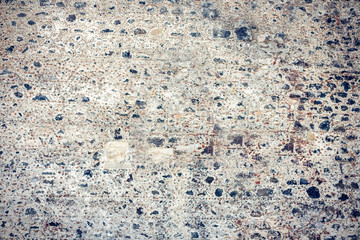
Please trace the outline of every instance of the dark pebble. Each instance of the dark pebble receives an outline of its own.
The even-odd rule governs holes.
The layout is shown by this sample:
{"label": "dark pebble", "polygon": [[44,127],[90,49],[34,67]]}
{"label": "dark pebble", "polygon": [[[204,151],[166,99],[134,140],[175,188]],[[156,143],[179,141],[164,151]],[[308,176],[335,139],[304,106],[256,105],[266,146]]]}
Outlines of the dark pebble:
{"label": "dark pebble", "polygon": [[138,224],[133,223],[132,228],[133,229],[135,230],[140,228],[140,225]]}
{"label": "dark pebble", "polygon": [[143,213],[143,209],[141,206],[139,209],[138,207],[136,211],[138,215],[142,215]]}
{"label": "dark pebble", "polygon": [[42,65],[40,62],[36,61],[34,61],[34,66],[37,67],[41,67]]}
{"label": "dark pebble", "polygon": [[239,193],[237,191],[233,191],[232,192],[231,191],[229,195],[231,196],[229,197],[234,197]]}
{"label": "dark pebble", "polygon": [[300,185],[306,185],[310,183],[306,180],[308,179],[301,178],[300,181]]}
{"label": "dark pebble", "polygon": [[46,96],[42,95],[39,95],[35,97],[34,96],[33,100],[40,101],[48,101],[49,100]]}
{"label": "dark pebble", "polygon": [[20,13],[16,15],[18,16],[16,17],[26,17],[28,15],[24,13]]}
{"label": "dark pebble", "polygon": [[81,9],[86,7],[86,2],[75,2],[73,6],[78,9]]}
{"label": "dark pebble", "polygon": [[165,140],[162,138],[151,138],[147,140],[149,141],[148,142],[153,144],[157,147],[158,147],[162,146]]}
{"label": "dark pebble", "polygon": [[116,140],[121,140],[122,138],[121,133],[121,129],[119,128],[117,129],[115,129],[114,138]]}
{"label": "dark pebble", "polygon": [[231,34],[231,32],[227,30],[222,30],[214,29],[213,32],[213,37],[216,38],[229,38]]}
{"label": "dark pebble", "polygon": [[348,195],[344,194],[342,194],[340,198],[339,196],[339,200],[344,201],[345,201],[349,199]]}
{"label": "dark pebble", "polygon": [[243,137],[241,136],[236,136],[232,139],[234,140],[230,143],[233,144],[242,145],[243,141]]}
{"label": "dark pebble", "polygon": [[31,88],[33,87],[28,84],[24,84],[24,86],[26,89],[27,90],[33,89]]}
{"label": "dark pebble", "polygon": [[90,178],[94,175],[92,175],[92,171],[90,170],[85,170],[84,172],[84,176],[89,176]]}
{"label": "dark pebble", "polygon": [[191,232],[191,237],[192,239],[199,238],[199,234],[196,232]]}
{"label": "dark pebble", "polygon": [[273,190],[268,188],[264,188],[266,189],[260,189],[257,191],[257,195],[260,196],[269,196],[273,194]]}
{"label": "dark pebble", "polygon": [[223,189],[219,189],[219,188],[215,190],[215,194],[217,197],[221,197],[223,193]]}
{"label": "dark pebble", "polygon": [[23,96],[23,94],[19,92],[15,92],[14,95],[19,98],[22,98]]}
{"label": "dark pebble", "polygon": [[34,208],[28,208],[27,210],[26,208],[25,215],[35,215],[37,213]]}
{"label": "dark pebble", "polygon": [[56,121],[61,121],[63,119],[63,115],[62,114],[58,114],[55,118]]}
{"label": "dark pebble", "polygon": [[134,34],[136,35],[140,35],[148,33],[145,31],[147,30],[145,30],[141,28],[137,28],[134,30]]}
{"label": "dark pebble", "polygon": [[315,199],[321,198],[320,197],[320,193],[318,188],[313,186],[309,188],[306,191],[309,197]]}
{"label": "dark pebble", "polygon": [[235,33],[236,35],[238,40],[246,41],[250,41],[250,29],[247,27],[242,27],[237,29],[236,28]]}
{"label": "dark pebble", "polygon": [[321,123],[320,123],[319,127],[320,129],[325,131],[329,131],[330,127],[330,121],[327,120],[325,121]]}
{"label": "dark pebble", "polygon": [[205,181],[210,184],[214,181],[214,178],[209,176],[209,177],[206,178]]}
{"label": "dark pebble", "polygon": [[122,52],[122,57],[127,58],[131,58],[132,56],[130,52],[131,51],[124,51],[126,52]]}
{"label": "dark pebble", "polygon": [[65,7],[65,6],[63,2],[57,2],[56,5],[58,7]]}
{"label": "dark pebble", "polygon": [[76,15],[72,14],[73,15],[67,15],[69,16],[65,19],[70,22],[74,22],[76,19]]}

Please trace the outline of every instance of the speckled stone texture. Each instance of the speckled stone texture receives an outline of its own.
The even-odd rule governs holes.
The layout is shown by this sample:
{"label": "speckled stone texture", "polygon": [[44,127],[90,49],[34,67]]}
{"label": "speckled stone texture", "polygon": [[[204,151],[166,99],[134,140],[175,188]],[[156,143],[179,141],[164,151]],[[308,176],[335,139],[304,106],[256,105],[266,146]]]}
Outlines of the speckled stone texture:
{"label": "speckled stone texture", "polygon": [[360,0],[237,1],[233,0],[160,0],[76,1],[34,0],[30,1],[0,0],[0,121],[0,239],[322,239],[360,239],[359,140],[359,90]]}

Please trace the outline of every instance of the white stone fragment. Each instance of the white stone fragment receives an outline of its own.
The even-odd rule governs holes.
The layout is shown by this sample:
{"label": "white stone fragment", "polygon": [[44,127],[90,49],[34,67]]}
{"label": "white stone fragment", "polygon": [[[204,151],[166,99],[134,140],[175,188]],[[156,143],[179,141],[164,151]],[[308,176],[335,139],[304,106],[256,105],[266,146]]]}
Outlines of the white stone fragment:
{"label": "white stone fragment", "polygon": [[118,168],[122,169],[131,167],[129,163],[126,163],[126,158],[128,155],[129,149],[129,145],[127,142],[123,141],[112,141],[107,143],[106,143],[104,147],[105,154],[104,165],[105,168]]}
{"label": "white stone fragment", "polygon": [[172,159],[173,155],[173,149],[169,148],[163,148],[155,147],[147,150],[147,153],[151,160],[155,162],[155,163],[159,163],[164,161]]}

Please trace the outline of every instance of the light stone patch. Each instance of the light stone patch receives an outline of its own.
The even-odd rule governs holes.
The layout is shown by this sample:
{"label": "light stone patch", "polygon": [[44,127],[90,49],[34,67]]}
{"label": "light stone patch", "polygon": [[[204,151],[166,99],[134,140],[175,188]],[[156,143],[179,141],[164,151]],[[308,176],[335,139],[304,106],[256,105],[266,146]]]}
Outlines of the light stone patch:
{"label": "light stone patch", "polygon": [[105,168],[114,169],[122,169],[129,168],[130,164],[126,162],[126,158],[128,157],[129,153],[129,143],[124,141],[113,141],[106,143],[104,147],[105,154],[104,165]]}
{"label": "light stone patch", "polygon": [[170,161],[173,157],[173,149],[169,148],[161,148],[155,147],[147,150],[147,153],[151,160],[156,163],[160,163],[166,161]]}

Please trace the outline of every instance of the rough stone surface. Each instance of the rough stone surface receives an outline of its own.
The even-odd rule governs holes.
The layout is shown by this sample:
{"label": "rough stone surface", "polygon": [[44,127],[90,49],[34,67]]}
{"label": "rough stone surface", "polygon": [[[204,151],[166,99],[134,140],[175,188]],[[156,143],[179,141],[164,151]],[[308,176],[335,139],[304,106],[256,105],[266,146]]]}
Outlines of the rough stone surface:
{"label": "rough stone surface", "polygon": [[355,0],[327,1],[301,0],[290,1],[140,0],[106,1],[0,0],[0,112],[0,239],[329,239],[360,239],[359,140],[359,40],[360,2]]}

